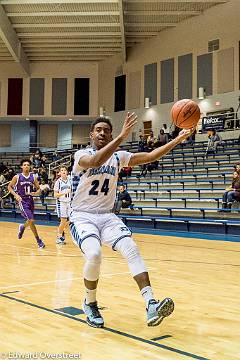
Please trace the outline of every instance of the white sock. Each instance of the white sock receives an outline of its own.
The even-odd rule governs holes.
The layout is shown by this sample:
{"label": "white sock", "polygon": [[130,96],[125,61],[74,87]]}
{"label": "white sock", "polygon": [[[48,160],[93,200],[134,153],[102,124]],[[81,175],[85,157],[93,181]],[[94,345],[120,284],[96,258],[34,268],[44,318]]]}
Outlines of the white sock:
{"label": "white sock", "polygon": [[152,286],[147,286],[141,289],[141,294],[143,297],[146,303],[146,307],[148,307],[148,304],[150,300],[154,299],[153,291],[151,287]]}
{"label": "white sock", "polygon": [[91,302],[96,302],[96,295],[97,289],[92,290],[85,288],[86,292],[86,297],[85,295],[86,300],[86,304],[93,303]]}

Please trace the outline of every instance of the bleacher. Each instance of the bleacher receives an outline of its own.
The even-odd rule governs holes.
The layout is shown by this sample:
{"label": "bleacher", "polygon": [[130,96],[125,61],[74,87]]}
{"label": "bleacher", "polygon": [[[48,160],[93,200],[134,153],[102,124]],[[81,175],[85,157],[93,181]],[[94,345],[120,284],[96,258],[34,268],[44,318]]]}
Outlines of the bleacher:
{"label": "bleacher", "polygon": [[[132,175],[124,181],[135,205],[130,209],[122,209],[121,214],[122,219],[128,226],[143,227],[148,227],[156,229],[161,229],[208,232],[240,234],[240,203],[233,204],[232,211],[226,212],[218,212],[221,208],[222,198],[225,188],[231,184],[234,164],[239,162],[240,149],[238,140],[234,139],[225,141],[225,146],[220,148],[217,154],[206,157],[206,142],[195,143],[195,146],[185,146],[181,145],[176,148],[167,155],[160,159],[158,169],[147,174],[146,177],[140,177],[140,169],[136,168],[132,170]],[[134,152],[136,149],[136,143],[127,143],[127,149]]]}
{"label": "bleacher", "polygon": [[[205,156],[206,148],[206,142],[200,142],[192,146],[179,145],[167,155],[160,159],[158,169],[149,173],[144,177],[140,176],[140,167],[134,167],[131,177],[124,179],[125,183],[134,203],[132,209],[122,209],[120,216],[128,226],[141,227],[145,228],[205,232],[240,234],[240,203],[234,204],[231,212],[218,212],[221,208],[222,198],[225,188],[231,184],[234,164],[239,162],[240,147],[237,139],[225,140],[225,146],[219,149],[218,154]],[[49,195],[42,206],[39,198],[35,198],[36,219],[43,219],[48,221],[57,220],[55,209],[55,199]],[[15,204],[10,202],[5,209],[0,209],[0,216],[11,216],[16,218],[20,217],[20,213]],[[136,148],[136,142],[126,143],[127,150],[134,152]],[[23,154],[19,154],[13,159],[17,160],[21,158]]]}

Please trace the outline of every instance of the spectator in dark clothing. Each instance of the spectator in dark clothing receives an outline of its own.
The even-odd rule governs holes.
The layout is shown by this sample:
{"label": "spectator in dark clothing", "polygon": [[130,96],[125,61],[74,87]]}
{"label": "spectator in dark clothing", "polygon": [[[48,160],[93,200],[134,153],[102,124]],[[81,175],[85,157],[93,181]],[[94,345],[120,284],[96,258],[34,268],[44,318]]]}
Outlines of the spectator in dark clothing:
{"label": "spectator in dark clothing", "polygon": [[231,187],[227,188],[223,195],[222,204],[222,210],[219,211],[231,211],[231,209],[233,201],[240,201],[240,167],[238,164],[233,174],[233,178]]}
{"label": "spectator in dark clothing", "polygon": [[0,165],[0,174],[2,174],[7,171],[7,166],[2,163],[4,162],[1,162]]}
{"label": "spectator in dark clothing", "polygon": [[147,147],[147,142],[141,134],[139,137],[138,147],[138,151],[141,152],[145,152]]}
{"label": "spectator in dark clothing", "polygon": [[165,145],[168,141],[168,135],[164,133],[164,131],[165,130],[161,129],[159,135],[158,134],[158,139],[156,143],[155,144],[156,147],[159,147]]}
{"label": "spectator in dark clothing", "polygon": [[132,200],[131,197],[127,191],[125,185],[120,185],[119,188],[119,192],[118,192],[116,200],[114,206],[113,211],[115,214],[119,214],[122,207],[123,208],[127,208],[132,204]]}
{"label": "spectator in dark clothing", "polygon": [[57,150],[55,150],[52,156],[52,162],[53,162],[57,161],[61,159],[61,156],[59,155]]}
{"label": "spectator in dark clothing", "polygon": [[224,145],[224,141],[223,143],[221,136],[217,134],[217,133],[215,129],[213,129],[208,131],[208,142],[206,152],[206,158],[208,154],[215,154],[219,145]]}

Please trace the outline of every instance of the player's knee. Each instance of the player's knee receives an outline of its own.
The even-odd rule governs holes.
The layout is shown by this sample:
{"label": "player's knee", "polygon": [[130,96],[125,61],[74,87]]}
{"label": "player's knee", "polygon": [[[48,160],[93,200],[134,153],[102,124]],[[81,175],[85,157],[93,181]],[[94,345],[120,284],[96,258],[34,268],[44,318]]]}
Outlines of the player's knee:
{"label": "player's knee", "polygon": [[125,258],[130,262],[139,257],[139,252],[138,248],[136,244],[130,237],[125,237],[127,238],[122,239],[117,243],[116,248],[122,255]]}
{"label": "player's knee", "polygon": [[91,250],[86,253],[85,254],[86,259],[89,263],[98,265],[99,264],[101,263],[102,258],[101,253],[101,249],[95,249]]}

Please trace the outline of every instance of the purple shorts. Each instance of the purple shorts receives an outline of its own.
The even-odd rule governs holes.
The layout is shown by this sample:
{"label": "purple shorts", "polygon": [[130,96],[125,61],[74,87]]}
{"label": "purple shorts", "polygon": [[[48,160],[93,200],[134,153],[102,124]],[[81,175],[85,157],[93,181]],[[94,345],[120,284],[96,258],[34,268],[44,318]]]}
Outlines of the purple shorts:
{"label": "purple shorts", "polygon": [[22,200],[19,204],[19,207],[21,211],[21,214],[25,219],[30,220],[34,218],[34,203],[33,198],[28,198],[30,199],[26,199]]}

